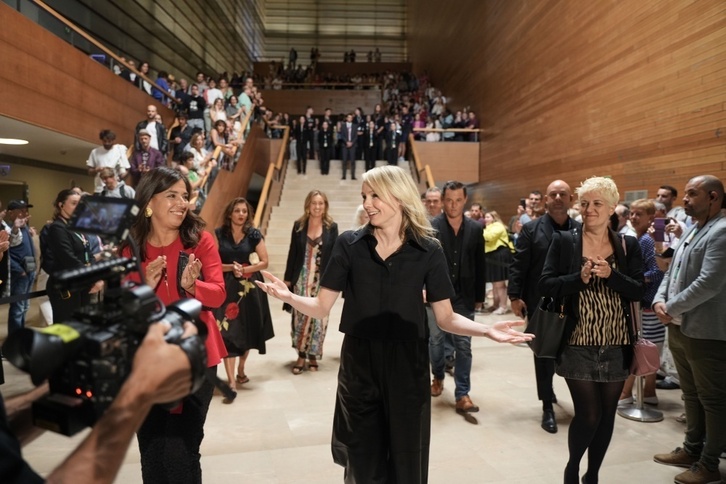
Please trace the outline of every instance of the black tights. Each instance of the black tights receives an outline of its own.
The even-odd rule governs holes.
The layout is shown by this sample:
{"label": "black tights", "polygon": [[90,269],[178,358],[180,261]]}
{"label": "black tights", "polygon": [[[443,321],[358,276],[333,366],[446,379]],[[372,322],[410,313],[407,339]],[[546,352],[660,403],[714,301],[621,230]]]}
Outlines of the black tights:
{"label": "black tights", "polygon": [[599,471],[612,436],[618,400],[625,382],[600,382],[566,379],[573,400],[575,414],[569,428],[568,438],[569,460],[565,471],[564,484],[579,484],[579,468],[580,462],[586,450],[588,451],[588,468],[584,482],[591,484],[597,484]]}

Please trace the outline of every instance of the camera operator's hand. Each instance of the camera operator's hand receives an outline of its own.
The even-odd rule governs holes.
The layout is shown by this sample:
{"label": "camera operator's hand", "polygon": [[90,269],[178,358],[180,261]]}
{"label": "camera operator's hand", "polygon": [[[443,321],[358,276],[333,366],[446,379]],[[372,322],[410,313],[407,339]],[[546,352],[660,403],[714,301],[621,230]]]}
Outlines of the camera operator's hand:
{"label": "camera operator's hand", "polygon": [[150,262],[146,265],[145,274],[146,284],[152,288],[156,288],[163,275],[166,268],[166,256],[160,256],[154,260]]}
{"label": "camera operator's hand", "polygon": [[[189,359],[178,345],[168,343],[163,339],[170,326],[163,321],[156,324],[151,325],[145,337],[134,358],[132,371],[128,379],[129,382],[134,381],[134,387],[150,392],[148,396],[152,399],[152,403],[167,403],[182,398],[188,394],[192,385],[191,369]],[[182,339],[197,334],[197,328],[190,322],[185,322]]]}

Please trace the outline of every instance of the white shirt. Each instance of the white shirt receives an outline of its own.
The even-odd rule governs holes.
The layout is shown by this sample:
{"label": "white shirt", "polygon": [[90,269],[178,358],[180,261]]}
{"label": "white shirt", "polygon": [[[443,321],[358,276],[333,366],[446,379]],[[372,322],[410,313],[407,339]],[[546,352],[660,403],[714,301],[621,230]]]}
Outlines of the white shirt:
{"label": "white shirt", "polygon": [[157,123],[154,121],[152,122],[148,122],[145,129],[149,132],[150,138],[150,146],[155,149],[159,151],[159,143],[156,126]]}
{"label": "white shirt", "polygon": [[[130,166],[126,155],[127,147],[121,144],[115,144],[110,150],[106,150],[103,146],[98,147],[92,150],[87,161],[88,168],[113,168],[119,180],[125,175]],[[94,192],[99,193],[103,190],[104,184],[100,178],[99,173],[96,173],[94,182],[95,184]]]}

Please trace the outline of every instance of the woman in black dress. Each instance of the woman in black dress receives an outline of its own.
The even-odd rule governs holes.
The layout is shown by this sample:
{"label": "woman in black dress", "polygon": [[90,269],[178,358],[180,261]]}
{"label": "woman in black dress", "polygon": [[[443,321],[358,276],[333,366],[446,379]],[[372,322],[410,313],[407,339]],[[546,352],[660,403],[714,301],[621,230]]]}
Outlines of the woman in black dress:
{"label": "woman in black dress", "polygon": [[[250,349],[257,349],[260,354],[266,354],[266,341],[274,336],[272,323],[267,296],[255,285],[254,281],[262,281],[259,271],[268,266],[268,255],[262,235],[259,230],[252,226],[253,208],[244,198],[235,198],[226,207],[223,225],[215,230],[219,248],[227,296],[224,304],[216,310],[216,317],[228,354],[224,361],[225,368],[230,386],[234,388],[235,384],[243,384],[249,381],[244,368]],[[239,361],[235,377],[235,364],[237,357]]]}
{"label": "woman in black dress", "polygon": [[345,336],[341,352],[332,446],[334,461],[345,467],[345,483],[393,482],[423,484],[427,483],[431,400],[429,377],[428,333],[422,290],[424,286],[438,324],[445,330],[456,334],[485,336],[499,342],[517,343],[529,340],[531,336],[512,330],[513,322],[500,321],[491,326],[479,324],[453,312],[450,300],[454,295],[443,250],[435,238],[412,177],[398,166],[380,166],[364,173],[361,193],[364,206],[370,218],[368,224],[355,231],[347,231],[337,238],[318,293],[314,298],[293,294],[283,281],[265,272],[271,283],[258,282],[265,291],[311,317],[321,318],[327,315],[341,291],[346,291],[340,327]]}

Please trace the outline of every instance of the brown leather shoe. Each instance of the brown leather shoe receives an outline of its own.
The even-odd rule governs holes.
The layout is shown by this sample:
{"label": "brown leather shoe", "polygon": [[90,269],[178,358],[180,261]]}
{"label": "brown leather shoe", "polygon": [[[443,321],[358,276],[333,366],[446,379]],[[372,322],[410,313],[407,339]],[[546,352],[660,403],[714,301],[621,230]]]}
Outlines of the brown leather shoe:
{"label": "brown leather shoe", "polygon": [[479,407],[474,404],[468,395],[462,397],[456,401],[456,413],[474,413],[479,411]]}
{"label": "brown leather shoe", "polygon": [[654,461],[661,464],[690,469],[691,466],[699,461],[699,457],[690,455],[682,447],[677,447],[676,449],[666,454],[658,454],[654,455]]}
{"label": "brown leather shoe", "polygon": [[431,395],[432,397],[436,397],[441,395],[444,387],[444,383],[442,379],[433,378],[431,386]]}

